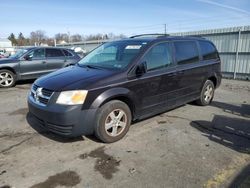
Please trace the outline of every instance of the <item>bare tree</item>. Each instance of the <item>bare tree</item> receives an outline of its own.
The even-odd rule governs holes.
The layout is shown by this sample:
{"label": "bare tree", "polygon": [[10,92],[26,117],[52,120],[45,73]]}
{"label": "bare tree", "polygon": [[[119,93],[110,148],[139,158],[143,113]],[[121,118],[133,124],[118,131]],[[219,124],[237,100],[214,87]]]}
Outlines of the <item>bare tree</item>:
{"label": "bare tree", "polygon": [[123,39],[123,38],[127,38],[127,36],[123,34],[118,35],[118,38]]}
{"label": "bare tree", "polygon": [[126,35],[122,34],[117,35],[113,33],[109,33],[107,36],[108,39],[117,39],[126,38]]}
{"label": "bare tree", "polygon": [[78,42],[82,41],[82,36],[79,34],[75,34],[70,37],[71,38],[71,42]]}
{"label": "bare tree", "polygon": [[95,34],[87,35],[83,38],[87,41],[95,40],[99,40],[103,39],[103,35],[99,33],[100,34]]}
{"label": "bare tree", "polygon": [[46,44],[49,46],[54,46],[55,44],[54,38],[47,38],[46,40]]}
{"label": "bare tree", "polygon": [[114,33],[108,33],[107,35],[108,39],[114,39],[115,37]]}
{"label": "bare tree", "polygon": [[30,33],[30,42],[32,45],[36,44],[40,45],[42,43],[46,42],[47,36],[46,37],[46,32],[41,30],[36,30],[38,31],[34,31]]}
{"label": "bare tree", "polygon": [[57,33],[54,38],[56,39],[57,43],[64,42],[62,41],[66,42],[69,42],[69,35],[66,33]]}

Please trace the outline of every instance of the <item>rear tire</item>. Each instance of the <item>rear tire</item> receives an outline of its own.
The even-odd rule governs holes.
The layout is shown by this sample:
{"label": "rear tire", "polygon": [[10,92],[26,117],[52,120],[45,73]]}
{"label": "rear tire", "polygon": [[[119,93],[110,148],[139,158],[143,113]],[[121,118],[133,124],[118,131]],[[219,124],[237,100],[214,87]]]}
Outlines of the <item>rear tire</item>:
{"label": "rear tire", "polygon": [[6,88],[13,87],[15,85],[16,81],[16,75],[12,72],[8,70],[4,69],[3,69],[1,70],[0,71],[0,88]]}
{"label": "rear tire", "polygon": [[125,136],[129,129],[131,122],[131,112],[128,106],[124,102],[117,100],[113,100],[105,104],[98,109],[97,114],[95,125],[95,133],[96,137],[102,141],[102,142],[109,143],[115,142],[121,139]]}
{"label": "rear tire", "polygon": [[198,105],[204,106],[208,105],[212,102],[214,95],[215,88],[213,82],[211,80],[207,80],[203,86],[200,96],[200,98],[199,99],[195,101]]}

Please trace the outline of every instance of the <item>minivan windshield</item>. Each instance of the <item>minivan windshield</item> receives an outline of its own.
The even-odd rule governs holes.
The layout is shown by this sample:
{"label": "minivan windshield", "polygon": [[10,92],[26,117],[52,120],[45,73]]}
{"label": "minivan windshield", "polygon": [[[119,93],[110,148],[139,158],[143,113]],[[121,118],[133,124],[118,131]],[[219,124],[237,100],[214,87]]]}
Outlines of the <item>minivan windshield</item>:
{"label": "minivan windshield", "polygon": [[28,51],[27,49],[21,49],[19,50],[14,54],[9,57],[9,58],[16,59],[20,58],[20,57]]}
{"label": "minivan windshield", "polygon": [[140,41],[114,41],[116,42],[112,42],[106,43],[95,49],[86,56],[80,61],[78,63],[79,66],[84,66],[96,68],[118,69],[123,69],[127,67],[131,62],[139,53],[147,43],[148,42]]}

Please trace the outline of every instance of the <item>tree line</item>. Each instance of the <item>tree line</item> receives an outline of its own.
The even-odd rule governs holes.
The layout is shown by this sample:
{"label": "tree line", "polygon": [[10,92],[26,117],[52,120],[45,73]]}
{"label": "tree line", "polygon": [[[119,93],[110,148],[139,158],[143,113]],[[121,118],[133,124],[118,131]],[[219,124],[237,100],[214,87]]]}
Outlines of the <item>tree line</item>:
{"label": "tree line", "polygon": [[38,46],[43,44],[47,44],[47,45],[51,46],[55,45],[55,40],[57,44],[64,43],[70,43],[77,42],[94,40],[109,39],[121,38],[125,38],[126,36],[122,34],[118,35],[112,34],[114,33],[102,34],[98,34],[84,35],[76,34],[70,35],[70,33],[58,33],[53,37],[49,37],[47,36],[45,31],[41,30],[36,30],[38,31],[32,31],[29,36],[30,37],[25,37],[22,32],[19,33],[17,37],[12,32],[8,38],[12,43],[13,46],[34,46],[34,45]]}

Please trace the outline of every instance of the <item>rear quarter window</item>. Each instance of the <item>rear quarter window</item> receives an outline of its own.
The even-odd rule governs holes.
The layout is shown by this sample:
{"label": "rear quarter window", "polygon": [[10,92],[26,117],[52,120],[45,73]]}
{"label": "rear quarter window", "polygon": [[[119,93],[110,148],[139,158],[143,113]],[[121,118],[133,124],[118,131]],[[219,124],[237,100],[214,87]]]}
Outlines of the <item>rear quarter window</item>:
{"label": "rear quarter window", "polygon": [[66,50],[63,50],[63,54],[64,52],[65,56],[70,57],[74,56],[73,55],[70,51]]}
{"label": "rear quarter window", "polygon": [[177,62],[177,64],[183,64],[198,63],[199,61],[199,55],[197,45],[195,41],[176,41],[174,42],[175,50],[175,54]]}
{"label": "rear quarter window", "polygon": [[63,52],[59,49],[46,49],[46,57],[64,57],[64,56]]}
{"label": "rear quarter window", "polygon": [[201,49],[201,54],[203,58],[203,60],[207,60],[216,59],[219,57],[218,54],[218,53],[215,47],[210,42],[206,41],[199,41],[200,51]]}

